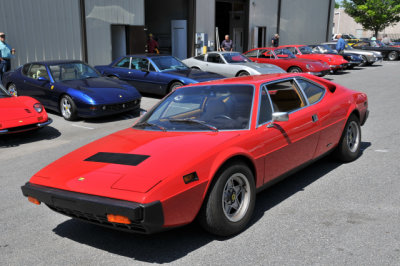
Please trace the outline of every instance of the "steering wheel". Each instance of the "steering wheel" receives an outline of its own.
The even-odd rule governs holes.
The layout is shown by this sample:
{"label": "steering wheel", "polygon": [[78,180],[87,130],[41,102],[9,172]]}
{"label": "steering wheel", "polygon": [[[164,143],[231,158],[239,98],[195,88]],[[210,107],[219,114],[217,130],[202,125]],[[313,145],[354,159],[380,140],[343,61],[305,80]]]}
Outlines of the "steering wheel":
{"label": "steering wheel", "polygon": [[234,119],[226,115],[217,115],[212,118],[214,119],[223,118],[229,120],[234,121]]}

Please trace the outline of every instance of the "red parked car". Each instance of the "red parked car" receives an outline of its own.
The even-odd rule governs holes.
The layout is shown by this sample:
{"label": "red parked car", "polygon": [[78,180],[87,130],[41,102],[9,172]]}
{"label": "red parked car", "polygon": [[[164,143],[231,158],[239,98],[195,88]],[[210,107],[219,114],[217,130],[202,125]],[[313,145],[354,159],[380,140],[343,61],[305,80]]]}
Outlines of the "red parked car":
{"label": "red parked car", "polygon": [[255,206],[256,192],[271,185],[278,180],[331,152],[345,162],[353,161],[360,155],[361,127],[367,119],[368,109],[367,95],[309,74],[293,74],[281,73],[225,79],[189,85],[177,89],[169,94],[131,127],[102,138],[74,151],[49,165],[34,175],[22,188],[22,192],[32,203],[39,204],[43,202],[53,210],[71,217],[113,228],[143,233],[151,233],[187,224],[197,218],[202,226],[211,233],[225,236],[238,233],[246,227],[251,218]]}
{"label": "red parked car", "polygon": [[285,48],[256,48],[251,50],[243,53],[254,62],[261,63],[267,63],[276,65],[280,67],[286,71],[290,73],[297,73],[304,72],[315,75],[320,76],[324,76],[330,72],[330,68],[328,64],[324,62],[317,60],[298,58],[289,50]]}
{"label": "red parked car", "polygon": [[279,47],[280,48],[286,48],[290,50],[296,57],[309,59],[318,60],[325,62],[328,64],[332,73],[336,72],[337,70],[344,69],[347,65],[348,61],[346,60],[340,55],[322,54],[314,53],[310,47],[305,45],[284,45]]}
{"label": "red parked car", "polygon": [[7,134],[27,131],[37,129],[45,126],[52,123],[52,119],[48,117],[43,105],[33,98],[25,96],[15,97],[9,94],[4,87],[0,84],[0,134]]}

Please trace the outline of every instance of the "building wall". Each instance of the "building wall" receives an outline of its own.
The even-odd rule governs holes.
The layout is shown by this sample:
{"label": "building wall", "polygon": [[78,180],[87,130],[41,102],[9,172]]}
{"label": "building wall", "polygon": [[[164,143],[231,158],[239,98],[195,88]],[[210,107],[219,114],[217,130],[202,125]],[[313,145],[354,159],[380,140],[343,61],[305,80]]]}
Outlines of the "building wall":
{"label": "building wall", "polygon": [[111,29],[111,24],[122,25],[144,25],[144,0],[132,0],[128,1],[124,0],[115,0],[111,1],[105,0],[85,0],[86,25],[87,39],[88,63],[92,65],[107,64],[112,61]]}
{"label": "building wall", "polygon": [[208,37],[208,41],[212,41],[215,45],[215,0],[196,0],[196,8],[195,6],[196,14],[196,20],[195,24],[196,26],[195,33],[207,33]]}
{"label": "building wall", "polygon": [[79,0],[71,0],[67,1],[61,0],[42,0],[38,1],[26,0],[13,0],[11,1],[0,1],[0,10],[2,15],[0,17],[0,30],[6,34],[6,41],[11,47],[16,49],[16,55],[11,61],[12,69],[31,61],[61,59],[82,59]]}
{"label": "building wall", "polygon": [[[304,0],[288,1],[282,0],[280,28],[280,44],[309,44],[318,43],[326,41],[326,35],[328,19],[328,13],[332,19],[333,15],[333,8],[329,6],[329,0]],[[333,0],[330,4],[334,4]],[[327,35],[330,37],[331,34]]]}

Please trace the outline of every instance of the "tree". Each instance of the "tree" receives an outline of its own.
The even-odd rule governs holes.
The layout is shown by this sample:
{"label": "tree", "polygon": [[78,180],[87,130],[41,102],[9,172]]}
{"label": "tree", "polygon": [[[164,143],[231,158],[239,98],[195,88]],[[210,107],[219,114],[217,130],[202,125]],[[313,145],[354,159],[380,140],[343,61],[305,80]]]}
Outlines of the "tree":
{"label": "tree", "polygon": [[339,3],[335,1],[335,9],[341,8],[340,7],[340,3]]}
{"label": "tree", "polygon": [[344,8],[346,13],[352,17],[356,22],[361,24],[364,29],[373,31],[376,38],[379,31],[381,31],[387,27],[400,21],[400,0],[343,0],[342,5]]}

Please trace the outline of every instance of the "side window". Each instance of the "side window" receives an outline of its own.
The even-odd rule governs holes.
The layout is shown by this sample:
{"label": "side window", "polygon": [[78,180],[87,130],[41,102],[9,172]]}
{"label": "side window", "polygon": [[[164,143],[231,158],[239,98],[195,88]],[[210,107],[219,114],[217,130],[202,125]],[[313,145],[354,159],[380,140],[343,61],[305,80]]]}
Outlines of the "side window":
{"label": "side window", "polygon": [[38,79],[39,77],[43,77],[47,79],[49,79],[49,77],[45,66],[44,65],[36,64],[32,64],[27,74],[27,76],[34,79]]}
{"label": "side window", "polygon": [[318,101],[323,97],[325,91],[326,90],[308,81],[302,79],[298,79],[297,81],[306,96],[310,105]]}
{"label": "side window", "polygon": [[260,51],[261,50],[255,50],[251,51],[245,54],[247,57],[253,58],[257,58]]}
{"label": "side window", "polygon": [[267,85],[268,92],[270,96],[273,106],[273,112],[291,112],[295,110],[299,109],[305,106],[305,102],[301,96],[301,94],[298,89],[294,81],[291,80],[270,84]]}
{"label": "side window", "polygon": [[261,89],[261,94],[259,108],[258,121],[258,125],[261,125],[271,120],[272,120],[272,114],[273,110],[272,109],[271,104],[266,87],[264,86],[262,90]]}
{"label": "side window", "polygon": [[201,55],[194,57],[196,59],[202,61],[204,61],[204,57],[205,57],[203,53],[202,55]]}
{"label": "side window", "polygon": [[207,62],[218,63],[223,63],[222,59],[221,59],[219,54],[209,54],[207,58]]}
{"label": "side window", "polygon": [[114,66],[122,68],[129,68],[130,58],[131,57],[126,57],[122,59],[114,65]]}
{"label": "side window", "polygon": [[298,54],[297,49],[294,47],[288,47],[288,51],[289,50],[294,54]]}
{"label": "side window", "polygon": [[31,64],[25,64],[22,69],[22,74],[26,76],[28,75],[29,67],[30,69]]}

